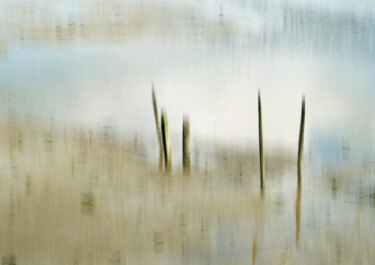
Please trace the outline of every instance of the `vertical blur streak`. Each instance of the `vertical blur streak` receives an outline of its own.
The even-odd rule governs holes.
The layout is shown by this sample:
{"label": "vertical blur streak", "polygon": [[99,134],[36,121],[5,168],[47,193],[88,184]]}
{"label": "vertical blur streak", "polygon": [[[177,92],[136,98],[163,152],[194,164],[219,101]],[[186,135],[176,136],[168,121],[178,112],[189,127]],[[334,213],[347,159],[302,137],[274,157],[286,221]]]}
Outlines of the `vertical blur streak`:
{"label": "vertical blur streak", "polygon": [[299,247],[300,229],[300,222],[301,204],[301,182],[302,181],[298,180],[297,190],[296,201],[296,245],[297,249]]}
{"label": "vertical blur streak", "polygon": [[262,121],[262,117],[261,100],[260,91],[258,91],[258,113],[259,131],[259,149],[260,167],[260,179],[261,184],[260,186],[262,191],[264,187],[263,178],[263,171],[264,165],[263,160],[263,138]]}
{"label": "vertical blur streak", "polygon": [[256,261],[257,249],[257,236],[255,236],[253,240],[252,255],[252,264],[255,265]]}
{"label": "vertical blur streak", "polygon": [[187,114],[184,115],[183,124],[183,169],[185,174],[189,174],[190,172],[190,123],[189,118]]}

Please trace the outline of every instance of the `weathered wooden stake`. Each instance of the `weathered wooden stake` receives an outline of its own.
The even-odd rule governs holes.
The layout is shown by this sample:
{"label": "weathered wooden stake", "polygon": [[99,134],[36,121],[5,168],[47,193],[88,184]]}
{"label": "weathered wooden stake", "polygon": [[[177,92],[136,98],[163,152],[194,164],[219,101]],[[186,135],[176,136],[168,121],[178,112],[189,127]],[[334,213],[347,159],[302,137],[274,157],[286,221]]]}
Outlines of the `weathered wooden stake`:
{"label": "weathered wooden stake", "polygon": [[301,117],[300,130],[299,135],[298,154],[298,167],[297,171],[298,177],[298,181],[300,181],[302,176],[302,167],[303,153],[304,137],[304,133],[305,115],[305,95],[303,95],[302,104]]}
{"label": "weathered wooden stake", "polygon": [[185,114],[183,121],[183,170],[185,174],[189,174],[190,172],[190,124],[189,117],[186,115]]}
{"label": "weathered wooden stake", "polygon": [[161,127],[163,142],[164,155],[165,169],[167,172],[171,170],[171,157],[170,142],[168,128],[168,123],[166,111],[163,108],[161,115]]}
{"label": "weathered wooden stake", "polygon": [[263,191],[264,185],[263,177],[264,175],[264,167],[263,148],[263,138],[262,121],[262,117],[261,100],[260,91],[258,91],[258,116],[259,134],[259,149],[260,167],[260,186]]}
{"label": "weathered wooden stake", "polygon": [[163,165],[163,149],[164,151],[162,136],[159,118],[157,103],[154,87],[152,84],[152,97],[153,105],[155,120],[156,127],[159,144],[160,153],[159,158],[159,170],[161,170]]}

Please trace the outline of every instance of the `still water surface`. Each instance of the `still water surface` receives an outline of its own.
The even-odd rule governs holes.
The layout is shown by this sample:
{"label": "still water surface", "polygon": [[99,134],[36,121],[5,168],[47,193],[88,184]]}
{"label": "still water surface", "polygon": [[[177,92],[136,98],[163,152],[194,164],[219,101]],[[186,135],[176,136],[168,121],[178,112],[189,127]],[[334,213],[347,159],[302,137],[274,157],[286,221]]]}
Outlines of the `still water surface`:
{"label": "still water surface", "polygon": [[[13,252],[21,262],[38,265],[38,258],[29,251],[37,237],[41,260],[77,264],[109,264],[142,264],[240,264],[245,263],[274,264],[372,264],[375,258],[371,251],[374,246],[374,206],[373,145],[375,134],[374,108],[375,90],[375,4],[371,1],[281,1],[111,1],[35,1],[0,1],[0,108],[4,134],[2,140],[3,150],[1,166],[3,171],[1,208],[8,209],[0,216],[2,226],[0,252],[8,263]],[[74,138],[56,137],[56,149],[45,149],[44,129],[62,134],[61,125],[69,131],[78,124],[91,128],[113,125],[120,134],[135,136],[147,148],[141,152],[146,158],[139,166],[139,149],[128,151],[130,158],[122,152],[100,142],[92,149]],[[151,99],[151,84],[154,84],[159,105],[168,111],[175,175],[168,181],[146,163],[156,164],[158,149]],[[189,113],[191,123],[193,176],[187,183],[179,177],[180,139],[183,113]],[[266,154],[266,190],[262,197],[259,191],[257,153],[250,148],[257,144],[257,89],[262,93],[264,142]],[[297,188],[294,164],[298,135],[302,94],[307,100],[305,148],[305,168],[302,187]],[[24,134],[26,148],[12,153],[7,134],[17,125]],[[91,195],[96,199],[95,211],[89,216],[80,208],[83,200]],[[29,116],[46,123],[42,131],[33,134],[25,121]],[[227,151],[201,146],[201,142],[232,146]],[[277,161],[278,148],[292,152],[291,156]],[[85,149],[89,154],[84,163],[78,161]],[[9,123],[9,117],[19,117],[19,125]],[[50,174],[69,181],[49,179]],[[92,136],[82,133],[84,142]],[[26,192],[30,186],[34,187],[30,195]]]}

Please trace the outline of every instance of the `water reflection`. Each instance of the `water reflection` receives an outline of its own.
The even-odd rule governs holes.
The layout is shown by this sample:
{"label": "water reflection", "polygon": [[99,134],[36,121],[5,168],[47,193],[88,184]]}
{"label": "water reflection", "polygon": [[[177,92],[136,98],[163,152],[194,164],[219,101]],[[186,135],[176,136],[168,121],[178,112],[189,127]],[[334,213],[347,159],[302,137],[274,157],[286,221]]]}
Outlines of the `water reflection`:
{"label": "water reflection", "polygon": [[[0,230],[2,253],[14,253],[18,262],[27,261],[31,264],[39,264],[41,255],[56,262],[69,259],[78,263],[105,260],[115,263],[122,261],[129,263],[153,262],[162,264],[170,260],[175,264],[226,264],[231,261],[259,264],[281,262],[298,263],[299,258],[309,264],[324,261],[327,253],[341,262],[354,259],[373,260],[371,250],[373,234],[370,230],[374,204],[371,172],[361,163],[351,160],[344,160],[344,165],[329,165],[315,168],[316,164],[305,167],[303,194],[301,182],[297,182],[295,195],[290,191],[296,182],[296,160],[288,162],[288,153],[284,151],[266,154],[264,193],[259,189],[259,162],[250,158],[257,155],[256,150],[205,144],[207,172],[192,170],[189,177],[183,176],[182,165],[167,175],[159,172],[158,153],[149,162],[142,153],[149,147],[137,138],[125,138],[122,134],[110,133],[108,125],[92,131],[77,127],[67,127],[48,121],[38,123],[17,118],[1,124],[1,143],[4,147],[2,154],[3,175],[1,188],[3,213],[1,218],[4,229]],[[11,160],[17,161],[17,174],[13,173]],[[351,240],[356,237],[359,245],[353,248]],[[15,141],[19,134],[14,132],[21,132],[24,141]],[[332,182],[335,183],[335,199],[332,195]],[[42,249],[50,249],[54,253],[44,254]],[[242,179],[239,183],[239,163],[241,167]],[[4,260],[10,260],[9,255],[2,256]],[[37,256],[31,255],[36,251],[41,254]],[[53,147],[45,149],[47,143]]]}
{"label": "water reflection", "polygon": [[[373,152],[374,128],[372,123],[374,71],[374,8],[371,2],[334,1],[329,5],[324,1],[276,1],[220,2],[118,1],[36,1],[0,1],[0,207],[0,251],[3,264],[71,263],[76,264],[247,264],[318,264],[372,264],[375,233],[372,228],[374,216]],[[168,113],[173,165],[169,175],[160,172],[160,132],[154,128],[163,106]],[[300,121],[300,98],[305,92],[308,103],[304,156],[309,159],[296,181],[298,136]],[[182,125],[185,112],[189,114],[191,124],[190,177],[182,175]],[[260,189],[257,100],[258,86],[262,92],[262,114],[264,138],[264,189]],[[151,90],[159,99],[152,104]]]}
{"label": "water reflection", "polygon": [[257,239],[255,236],[253,240],[252,256],[252,264],[255,265],[256,263],[257,247]]}

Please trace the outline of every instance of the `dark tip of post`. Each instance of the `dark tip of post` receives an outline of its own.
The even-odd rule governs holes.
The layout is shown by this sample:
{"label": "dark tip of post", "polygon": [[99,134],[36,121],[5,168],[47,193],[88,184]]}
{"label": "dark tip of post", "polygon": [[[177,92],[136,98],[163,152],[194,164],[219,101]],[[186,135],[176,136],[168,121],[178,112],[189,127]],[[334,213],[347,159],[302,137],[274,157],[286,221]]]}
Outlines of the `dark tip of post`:
{"label": "dark tip of post", "polygon": [[171,157],[170,142],[168,128],[168,124],[167,115],[165,109],[163,109],[161,115],[161,128],[163,141],[164,153],[165,169],[167,172],[170,171],[171,167]]}
{"label": "dark tip of post", "polygon": [[264,187],[264,182],[263,178],[264,174],[264,167],[263,148],[263,139],[262,120],[262,116],[261,99],[260,90],[258,90],[258,119],[259,137],[259,150],[260,168],[260,187],[263,191]]}
{"label": "dark tip of post", "polygon": [[302,176],[302,166],[303,154],[304,136],[305,115],[305,95],[303,95],[302,100],[301,117],[300,130],[299,135],[298,154],[298,162],[297,166],[298,182],[300,183]]}
{"label": "dark tip of post", "polygon": [[189,174],[190,172],[190,123],[189,118],[187,114],[185,114],[183,120],[183,170],[184,174]]}

